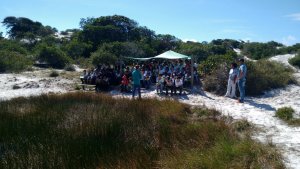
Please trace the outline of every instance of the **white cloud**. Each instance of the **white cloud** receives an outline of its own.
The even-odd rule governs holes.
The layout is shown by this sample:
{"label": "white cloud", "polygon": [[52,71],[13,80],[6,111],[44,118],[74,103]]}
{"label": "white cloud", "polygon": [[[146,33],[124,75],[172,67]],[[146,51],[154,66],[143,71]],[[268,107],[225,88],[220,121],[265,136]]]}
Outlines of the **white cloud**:
{"label": "white cloud", "polygon": [[181,40],[184,42],[189,42],[187,41],[194,42],[200,42],[198,41],[199,40],[186,38]]}
{"label": "white cloud", "polygon": [[300,13],[295,13],[293,14],[287,15],[285,16],[290,18],[291,18],[291,19],[296,21],[300,21]]}
{"label": "white cloud", "polygon": [[290,35],[286,37],[284,37],[282,38],[282,42],[283,44],[288,46],[293,45],[296,41],[297,40],[296,37],[295,37],[291,35]]}

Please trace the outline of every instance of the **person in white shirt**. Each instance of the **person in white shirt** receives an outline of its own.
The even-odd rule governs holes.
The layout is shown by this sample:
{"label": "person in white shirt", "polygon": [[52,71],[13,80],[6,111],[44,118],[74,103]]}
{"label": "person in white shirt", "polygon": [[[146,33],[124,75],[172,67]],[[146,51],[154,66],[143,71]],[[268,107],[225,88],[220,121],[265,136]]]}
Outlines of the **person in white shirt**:
{"label": "person in white shirt", "polygon": [[162,94],[163,92],[164,81],[164,77],[160,74],[159,74],[156,81],[157,82],[156,85],[157,94]]}
{"label": "person in white shirt", "polygon": [[237,64],[236,63],[232,63],[231,66],[231,68],[229,72],[229,76],[228,80],[227,91],[225,95],[225,97],[236,98],[236,86],[238,74]]}
{"label": "person in white shirt", "polygon": [[176,91],[179,90],[179,93],[181,96],[183,87],[183,82],[182,78],[178,76],[175,80],[174,94],[175,93],[176,95]]}

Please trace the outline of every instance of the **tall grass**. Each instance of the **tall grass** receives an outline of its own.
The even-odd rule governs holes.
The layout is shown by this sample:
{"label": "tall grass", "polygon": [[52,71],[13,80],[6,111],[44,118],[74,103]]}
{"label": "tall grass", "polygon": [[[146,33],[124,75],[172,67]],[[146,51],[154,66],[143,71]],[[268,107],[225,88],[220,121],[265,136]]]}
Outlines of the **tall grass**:
{"label": "tall grass", "polygon": [[[110,96],[84,93],[72,93],[61,95],[46,95],[28,98],[19,98],[8,101],[0,102],[0,168],[44,168],[135,168],[241,168],[245,167],[260,168],[284,168],[280,155],[273,149],[257,143],[248,137],[240,138],[236,130],[219,117],[217,112],[205,109],[195,110],[184,104],[169,100],[162,101],[150,99],[137,100],[115,99]],[[196,118],[197,111],[201,117],[205,116],[214,118]]]}

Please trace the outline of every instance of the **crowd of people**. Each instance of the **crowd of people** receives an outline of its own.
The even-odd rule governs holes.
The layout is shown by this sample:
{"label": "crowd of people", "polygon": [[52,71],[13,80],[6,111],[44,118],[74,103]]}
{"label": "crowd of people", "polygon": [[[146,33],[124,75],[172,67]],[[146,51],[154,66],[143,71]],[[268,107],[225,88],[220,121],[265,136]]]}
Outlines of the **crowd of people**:
{"label": "crowd of people", "polygon": [[[164,93],[167,95],[171,94],[172,95],[177,93],[182,94],[183,88],[191,86],[191,78],[193,77],[196,84],[200,82],[199,80],[199,76],[196,69],[197,65],[193,65],[194,72],[192,77],[191,72],[191,64],[189,60],[174,60],[172,61],[165,61],[161,62],[157,61],[145,62],[139,65],[135,63],[130,66],[121,65],[117,65],[112,68],[108,66],[104,65],[99,65],[96,69],[92,69],[88,71],[84,70],[83,74],[81,78],[83,84],[87,84],[96,85],[96,91],[105,91],[109,90],[112,86],[120,86],[121,92],[132,92],[136,90],[141,91],[133,86],[139,81],[139,87],[147,90],[154,87],[156,88],[158,94],[162,94]],[[140,80],[135,80],[133,75],[136,70],[138,70],[138,74],[140,74]]]}
{"label": "crowd of people", "polygon": [[[99,65],[96,69],[92,69],[88,71],[84,70],[83,74],[81,78],[83,84],[88,84],[95,85],[96,92],[109,90],[113,86],[120,86],[120,92],[132,92],[132,97],[135,97],[135,93],[138,92],[138,97],[141,98],[141,88],[145,88],[147,90],[155,86],[157,94],[173,95],[178,93],[181,96],[184,87],[189,87],[191,84],[191,79],[192,77],[196,85],[200,83],[200,82],[196,64],[192,66],[189,60],[174,60],[176,61],[162,62],[158,62],[154,61],[150,62],[145,62],[139,65],[134,63],[133,66],[117,65],[113,68],[106,65]],[[244,62],[244,59],[239,59],[240,67],[235,63],[231,63],[231,68],[229,72],[229,76],[227,88],[226,97],[236,98],[236,85],[238,85],[240,96],[237,102],[243,103],[245,95],[245,88],[247,68]],[[191,69],[194,69],[193,76]]]}

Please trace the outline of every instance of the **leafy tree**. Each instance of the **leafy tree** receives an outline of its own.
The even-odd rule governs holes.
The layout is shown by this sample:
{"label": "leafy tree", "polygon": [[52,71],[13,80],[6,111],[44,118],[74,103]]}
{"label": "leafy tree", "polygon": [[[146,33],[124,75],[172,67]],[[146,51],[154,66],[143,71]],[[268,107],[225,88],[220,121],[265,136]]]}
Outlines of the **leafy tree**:
{"label": "leafy tree", "polygon": [[4,20],[2,22],[8,31],[7,32],[10,38],[15,39],[28,39],[30,43],[34,38],[36,41],[36,38],[41,37],[43,37],[54,34],[54,33],[58,31],[56,29],[49,26],[43,26],[40,22],[36,22],[24,17],[20,17],[18,18],[11,16],[4,18]]}
{"label": "leafy tree", "polygon": [[209,55],[209,50],[208,45],[204,45],[200,43],[191,42],[187,42],[185,43],[181,43],[177,51],[178,52],[189,56],[193,56],[196,60],[198,62],[205,60]]}
{"label": "leafy tree", "polygon": [[70,57],[76,60],[77,59],[80,57],[85,57],[89,56],[89,52],[92,47],[92,45],[82,42],[80,42],[76,39],[72,39],[74,40],[69,41],[66,45],[65,47],[66,51]]}
{"label": "leafy tree", "polygon": [[130,36],[131,36],[131,33],[137,33],[134,31],[138,26],[138,25],[135,21],[123,16],[115,15],[113,16],[104,16],[106,17],[93,18],[81,19],[80,24],[82,28],[81,37],[84,42],[92,42],[94,46],[95,47],[96,47],[102,43],[109,42],[120,41],[128,41]]}

